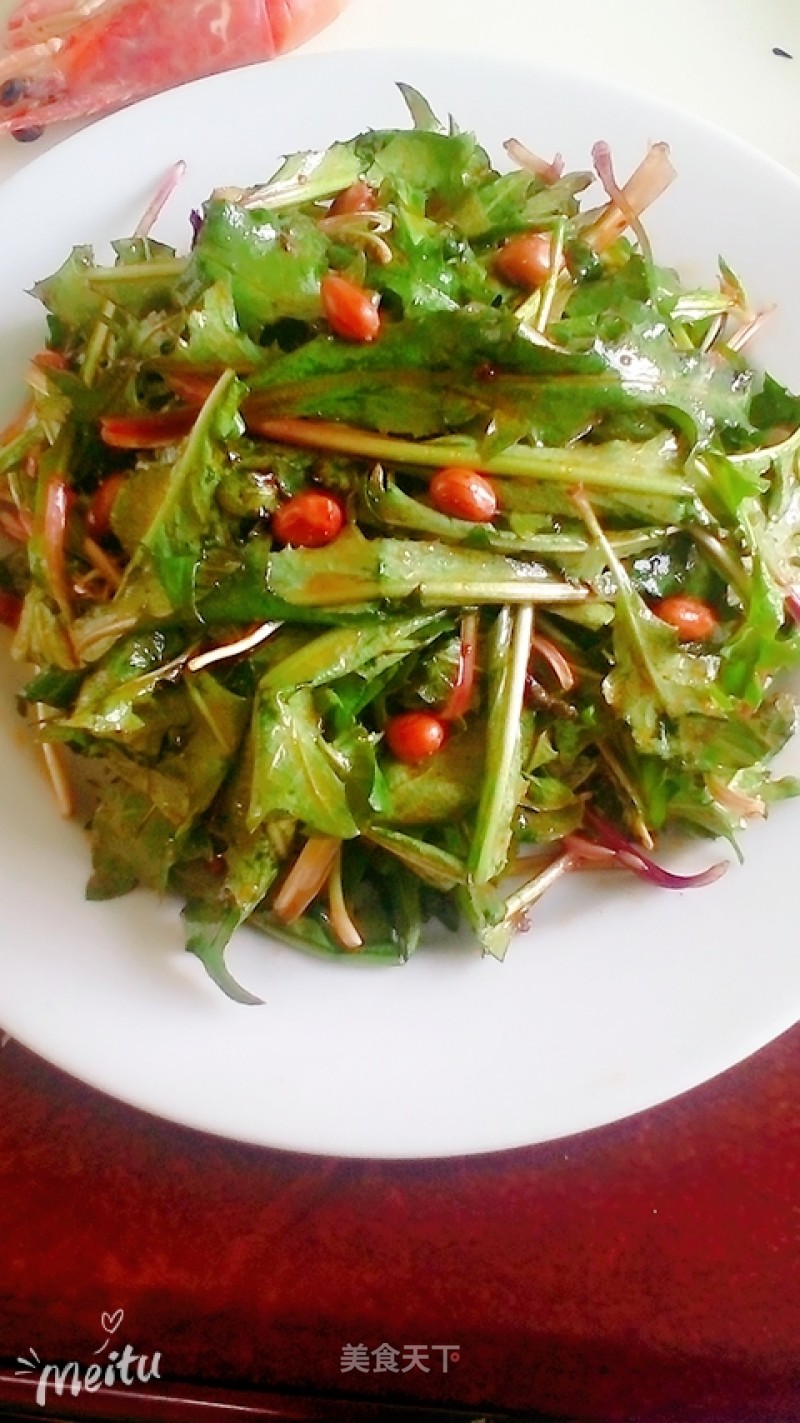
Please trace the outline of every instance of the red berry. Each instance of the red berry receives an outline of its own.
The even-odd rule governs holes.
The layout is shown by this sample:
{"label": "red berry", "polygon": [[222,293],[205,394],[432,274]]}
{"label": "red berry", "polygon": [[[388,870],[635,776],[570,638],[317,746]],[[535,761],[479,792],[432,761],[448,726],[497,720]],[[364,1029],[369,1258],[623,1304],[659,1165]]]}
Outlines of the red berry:
{"label": "red berry", "polygon": [[341,502],[333,495],[323,490],[305,490],[292,497],[279,507],[273,515],[271,525],[274,535],[281,543],[298,547],[314,548],[324,546],[332,542],[342,530],[346,518]]}
{"label": "red berry", "polygon": [[111,514],[118,495],[126,480],[124,474],[119,473],[110,476],[102,481],[93,493],[89,506],[87,517],[87,526],[94,538],[102,539],[111,532]]}
{"label": "red berry", "polygon": [[323,279],[321,285],[321,295],[323,311],[332,331],[338,336],[351,341],[368,343],[374,341],[380,330],[380,318],[377,294],[369,292],[347,278],[335,273],[328,273]]}
{"label": "red berry", "polygon": [[386,742],[397,759],[409,764],[420,762],[435,754],[442,748],[447,736],[447,729],[441,717],[424,711],[411,711],[392,716],[386,725]]}
{"label": "red berry", "polygon": [[544,232],[532,232],[518,235],[507,240],[499,250],[494,260],[494,269],[499,277],[512,285],[532,290],[542,285],[550,273],[551,265],[551,242],[549,234]]}
{"label": "red berry", "polygon": [[661,600],[655,604],[653,610],[660,619],[670,625],[676,632],[680,641],[705,641],[712,637],[718,626],[717,616],[709,604],[700,598],[686,594],[674,594]]}
{"label": "red berry", "polygon": [[329,213],[333,216],[374,211],[376,206],[376,195],[375,190],[362,180],[358,180],[340,192],[331,205]]}
{"label": "red berry", "polygon": [[497,499],[494,488],[488,478],[472,469],[464,467],[448,467],[437,471],[430,483],[429,490],[432,503],[437,510],[450,516],[474,522],[484,523],[492,521],[497,510]]}
{"label": "red berry", "polygon": [[0,624],[16,630],[22,610],[22,601],[13,594],[4,589],[0,588]]}

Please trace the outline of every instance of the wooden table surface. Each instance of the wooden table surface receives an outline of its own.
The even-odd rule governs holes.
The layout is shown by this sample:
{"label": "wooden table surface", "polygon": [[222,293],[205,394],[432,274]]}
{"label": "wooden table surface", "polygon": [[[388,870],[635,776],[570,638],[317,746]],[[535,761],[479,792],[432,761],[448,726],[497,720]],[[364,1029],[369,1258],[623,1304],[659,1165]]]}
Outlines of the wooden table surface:
{"label": "wooden table surface", "polygon": [[[0,1353],[9,1365],[34,1348],[41,1361],[90,1363],[103,1338],[101,1315],[125,1311],[118,1337],[149,1359],[159,1351],[163,1379],[250,1390],[292,1389],[324,1394],[549,1412],[560,1417],[645,1423],[792,1423],[800,1414],[800,1292],[797,1287],[800,1180],[800,1028],[739,1067],[679,1100],[585,1136],[523,1151],[427,1163],[353,1162],[260,1150],[193,1133],[138,1113],[66,1078],[12,1042],[0,1054]],[[343,1370],[347,1345],[369,1350],[369,1368]],[[385,1343],[400,1352],[381,1373],[373,1352]],[[412,1344],[427,1349],[427,1368],[410,1364]],[[457,1346],[458,1357],[443,1371],[444,1345]]]}

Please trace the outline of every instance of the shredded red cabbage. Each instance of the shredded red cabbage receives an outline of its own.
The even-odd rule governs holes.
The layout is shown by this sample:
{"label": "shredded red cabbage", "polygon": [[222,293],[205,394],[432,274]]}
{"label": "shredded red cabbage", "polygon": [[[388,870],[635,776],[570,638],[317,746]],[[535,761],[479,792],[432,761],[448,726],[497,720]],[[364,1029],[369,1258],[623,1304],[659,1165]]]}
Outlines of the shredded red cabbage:
{"label": "shredded red cabbage", "polygon": [[796,623],[800,624],[800,588],[792,587],[787,592],[785,600],[785,604],[786,610]]}
{"label": "shredded red cabbage", "polygon": [[607,820],[594,811],[587,810],[586,819],[600,844],[614,852],[618,860],[633,872],[653,884],[666,889],[683,889],[706,886],[720,878],[728,869],[728,861],[717,862],[704,871],[688,875],[676,874],[657,864]]}

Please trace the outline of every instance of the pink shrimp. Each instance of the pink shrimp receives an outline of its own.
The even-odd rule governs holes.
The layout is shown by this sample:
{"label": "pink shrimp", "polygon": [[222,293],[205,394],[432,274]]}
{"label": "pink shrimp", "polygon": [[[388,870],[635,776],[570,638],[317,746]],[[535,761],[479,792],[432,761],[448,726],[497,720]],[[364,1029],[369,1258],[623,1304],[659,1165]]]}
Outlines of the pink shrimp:
{"label": "pink shrimp", "polygon": [[6,53],[0,53],[0,129],[25,142],[37,136],[48,125],[70,119],[81,119],[119,107],[156,92],[211,73],[274,57],[307,41],[338,15],[348,0],[26,0],[13,13],[7,25]]}

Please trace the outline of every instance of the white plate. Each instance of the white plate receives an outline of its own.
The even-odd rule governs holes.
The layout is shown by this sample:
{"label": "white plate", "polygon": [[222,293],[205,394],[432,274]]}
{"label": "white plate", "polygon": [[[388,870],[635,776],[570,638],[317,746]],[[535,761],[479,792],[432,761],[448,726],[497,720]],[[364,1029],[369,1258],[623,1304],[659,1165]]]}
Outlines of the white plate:
{"label": "white plate", "polygon": [[[794,939],[797,810],[789,803],[746,835],[746,864],[707,890],[668,894],[626,878],[589,876],[553,890],[501,966],[464,944],[420,953],[403,969],[322,962],[243,930],[228,953],[235,976],[267,1000],[261,1009],[233,1006],[207,980],[198,962],[184,953],[176,907],[145,894],[91,906],[82,899],[89,854],[80,828],[59,821],[6,695],[0,701],[0,895],[4,907],[0,969],[0,1014],[6,1030],[55,1064],[119,1098],[176,1121],[258,1144],[353,1156],[438,1156],[532,1144],[607,1123],[685,1091],[741,1059],[794,1023],[800,1003],[800,959]],[[183,156],[189,172],[157,235],[186,245],[188,213],[214,185],[250,183],[268,176],[282,152],[323,145],[369,126],[404,124],[407,114],[393,81],[410,81],[501,157],[501,141],[513,133],[547,156],[560,149],[571,167],[584,166],[596,138],[610,140],[620,176],[635,166],[649,139],[668,139],[681,177],[648,223],[659,255],[694,278],[712,279],[720,250],[745,279],[755,299],[780,304],[760,353],[785,382],[800,386],[800,287],[797,282],[796,235],[800,227],[800,183],[755,152],[679,113],[575,76],[472,59],[364,52],[296,59],[215,77],[153,99],[90,128],[38,160],[6,185],[0,198],[3,382],[0,421],[18,399],[17,372],[41,339],[42,312],[22,291],[58,265],[72,244],[129,233],[168,164]],[[687,850],[681,864],[695,867],[717,857],[715,846]]]}

